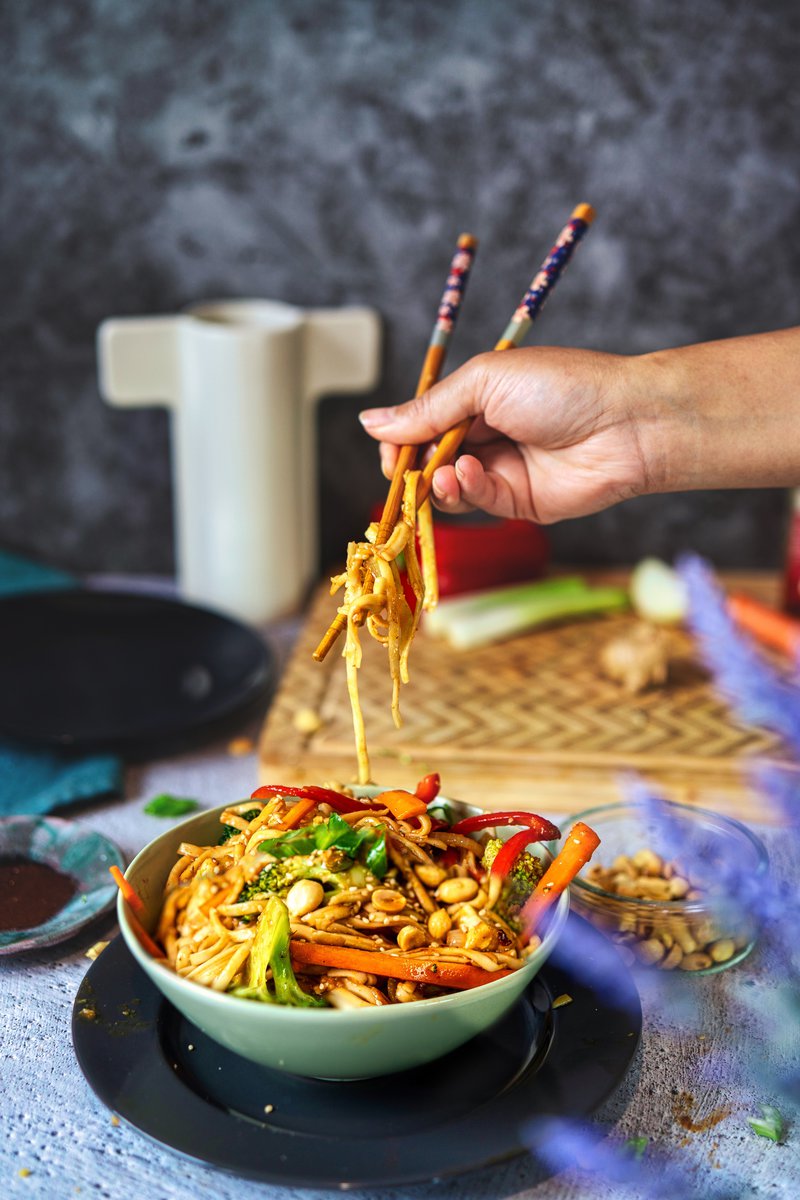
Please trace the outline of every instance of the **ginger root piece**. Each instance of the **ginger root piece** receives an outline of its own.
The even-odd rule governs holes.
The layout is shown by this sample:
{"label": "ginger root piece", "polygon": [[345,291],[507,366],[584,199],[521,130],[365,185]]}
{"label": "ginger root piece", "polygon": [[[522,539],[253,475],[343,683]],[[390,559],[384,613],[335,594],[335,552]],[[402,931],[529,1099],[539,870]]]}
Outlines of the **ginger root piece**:
{"label": "ginger root piece", "polygon": [[600,653],[600,668],[606,677],[621,684],[629,694],[636,694],[652,686],[662,685],[667,681],[669,666],[669,635],[662,630],[646,623],[640,623],[629,631],[613,639],[603,647]]}

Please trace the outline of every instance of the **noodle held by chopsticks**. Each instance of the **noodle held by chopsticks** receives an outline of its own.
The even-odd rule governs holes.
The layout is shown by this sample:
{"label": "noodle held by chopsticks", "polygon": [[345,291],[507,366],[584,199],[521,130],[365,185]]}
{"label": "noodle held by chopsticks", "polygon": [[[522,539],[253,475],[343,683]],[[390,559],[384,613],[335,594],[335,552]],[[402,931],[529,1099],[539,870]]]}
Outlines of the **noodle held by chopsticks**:
{"label": "noodle held by chopsticks", "polygon": [[[346,571],[332,579],[332,594],[344,586],[344,596],[336,617],[313,656],[321,662],[342,629],[346,629],[344,653],[358,760],[358,782],[364,785],[371,779],[363,715],[359,700],[357,674],[361,664],[360,629],[365,622],[370,635],[387,647],[392,690],[392,713],[396,727],[401,724],[399,704],[400,684],[408,682],[409,650],[423,609],[433,607],[438,600],[430,496],[433,474],[438,466],[453,460],[473,420],[468,417],[445,434],[420,472],[415,470],[418,447],[402,446],[381,520],[367,529],[365,541],[349,543]],[[520,345],[594,217],[594,210],[587,204],[577,205],[539,269],[495,347],[495,351],[512,349]],[[416,395],[422,394],[438,377],[472,259],[459,258],[468,252],[462,243],[469,241],[469,253],[474,252],[475,240],[463,235],[453,262]],[[413,612],[406,599],[396,559],[403,552],[408,580],[415,599]],[[394,516],[402,488],[402,508],[398,519]],[[416,551],[417,536],[420,542],[421,566]],[[459,287],[450,286],[455,278]]]}
{"label": "noodle held by chopsticks", "polygon": [[[369,782],[370,770],[363,716],[358,699],[357,672],[361,663],[360,627],[365,623],[371,635],[387,647],[392,685],[392,713],[396,725],[400,725],[399,693],[401,683],[408,681],[408,653],[423,607],[432,605],[438,596],[432,538],[432,521],[429,502],[422,520],[425,579],[416,556],[418,472],[414,471],[418,447],[405,446],[401,450],[380,522],[371,525],[365,535],[365,541],[349,543],[346,570],[332,579],[332,595],[344,586],[344,596],[335,619],[313,656],[321,662],[341,630],[346,627],[345,655],[348,690],[351,702],[360,784]],[[450,267],[415,394],[421,395],[438,380],[474,259],[477,242],[470,234],[461,234]],[[409,581],[415,597],[414,613],[408,605],[396,561],[401,552],[405,557]]]}

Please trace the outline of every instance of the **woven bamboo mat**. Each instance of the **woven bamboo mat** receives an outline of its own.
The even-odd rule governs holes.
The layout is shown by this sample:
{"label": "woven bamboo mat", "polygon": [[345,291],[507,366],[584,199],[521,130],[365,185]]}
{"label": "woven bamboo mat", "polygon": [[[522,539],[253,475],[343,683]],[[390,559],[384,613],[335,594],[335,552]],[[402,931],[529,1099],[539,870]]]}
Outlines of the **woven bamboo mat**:
{"label": "woven bamboo mat", "polygon": [[[382,784],[408,787],[429,770],[441,772],[445,793],[490,808],[516,806],[570,813],[618,798],[622,773],[634,770],[669,797],[714,808],[747,819],[768,820],[763,802],[747,782],[754,760],[766,760],[794,772],[777,737],[737,721],[695,660],[689,636],[675,632],[675,653],[669,685],[632,697],[600,675],[597,666],[599,648],[635,621],[626,614],[546,628],[466,655],[420,631],[411,653],[411,681],[402,691],[403,728],[395,730],[390,713],[390,688],[384,650],[365,635],[360,687],[374,780]],[[343,662],[337,648],[319,665],[311,654],[336,609],[325,585],[316,593],[259,741],[259,771],[261,780],[291,783],[353,780],[356,770],[353,735]],[[728,576],[731,584],[769,601],[776,596],[774,576]],[[315,733],[300,733],[295,722],[299,710],[311,708],[322,722]],[[620,582],[620,576],[603,573],[594,580]]]}

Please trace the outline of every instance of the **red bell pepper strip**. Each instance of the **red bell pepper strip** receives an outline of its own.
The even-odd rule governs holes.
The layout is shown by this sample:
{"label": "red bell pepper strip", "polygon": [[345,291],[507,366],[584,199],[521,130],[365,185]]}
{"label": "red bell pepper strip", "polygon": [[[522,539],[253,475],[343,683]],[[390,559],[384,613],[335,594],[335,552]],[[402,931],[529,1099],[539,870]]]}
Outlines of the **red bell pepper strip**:
{"label": "red bell pepper strip", "polygon": [[415,791],[415,795],[427,805],[439,794],[441,784],[440,776],[437,772],[425,776],[417,785]]}
{"label": "red bell pepper strip", "polygon": [[359,811],[369,808],[375,807],[369,799],[358,800],[343,795],[332,790],[313,785],[305,786],[265,785],[253,791],[250,798],[257,800],[267,800],[277,796],[291,797],[303,799],[310,799],[318,803],[325,803],[341,814]]}
{"label": "red bell pepper strip", "polygon": [[485,813],[463,819],[452,826],[450,832],[467,834],[479,829],[505,825],[517,825],[526,827],[534,836],[529,837],[528,841],[545,841],[556,840],[561,837],[560,830],[548,820],[530,812],[518,811],[503,811],[505,812]]}

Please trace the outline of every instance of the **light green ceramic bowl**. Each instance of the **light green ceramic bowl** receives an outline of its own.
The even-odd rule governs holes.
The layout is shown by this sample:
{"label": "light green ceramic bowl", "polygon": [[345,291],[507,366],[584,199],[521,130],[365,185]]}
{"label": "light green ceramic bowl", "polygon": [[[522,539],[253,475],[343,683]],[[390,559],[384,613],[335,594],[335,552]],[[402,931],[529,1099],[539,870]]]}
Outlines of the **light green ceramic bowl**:
{"label": "light green ceramic bowl", "polygon": [[[300,1009],[269,1005],[218,992],[182,978],[162,963],[153,960],[141,947],[131,927],[127,904],[119,897],[118,916],[123,937],[139,965],[170,1002],[208,1036],[239,1055],[263,1065],[303,1076],[327,1079],[349,1079],[373,1077],[414,1067],[448,1053],[497,1021],[514,1004],[550,955],[567,918],[569,899],[566,891],[560,898],[542,944],[515,974],[468,991],[410,1003],[358,1010]],[[143,925],[152,932],[161,906],[164,885],[182,840],[201,845],[217,841],[221,808],[204,812],[170,829],[145,847],[132,862],[125,875],[144,902]],[[444,801],[456,820],[480,810],[456,802]],[[498,832],[509,837],[516,829],[509,827]],[[362,794],[375,793],[380,789],[362,789]]]}

